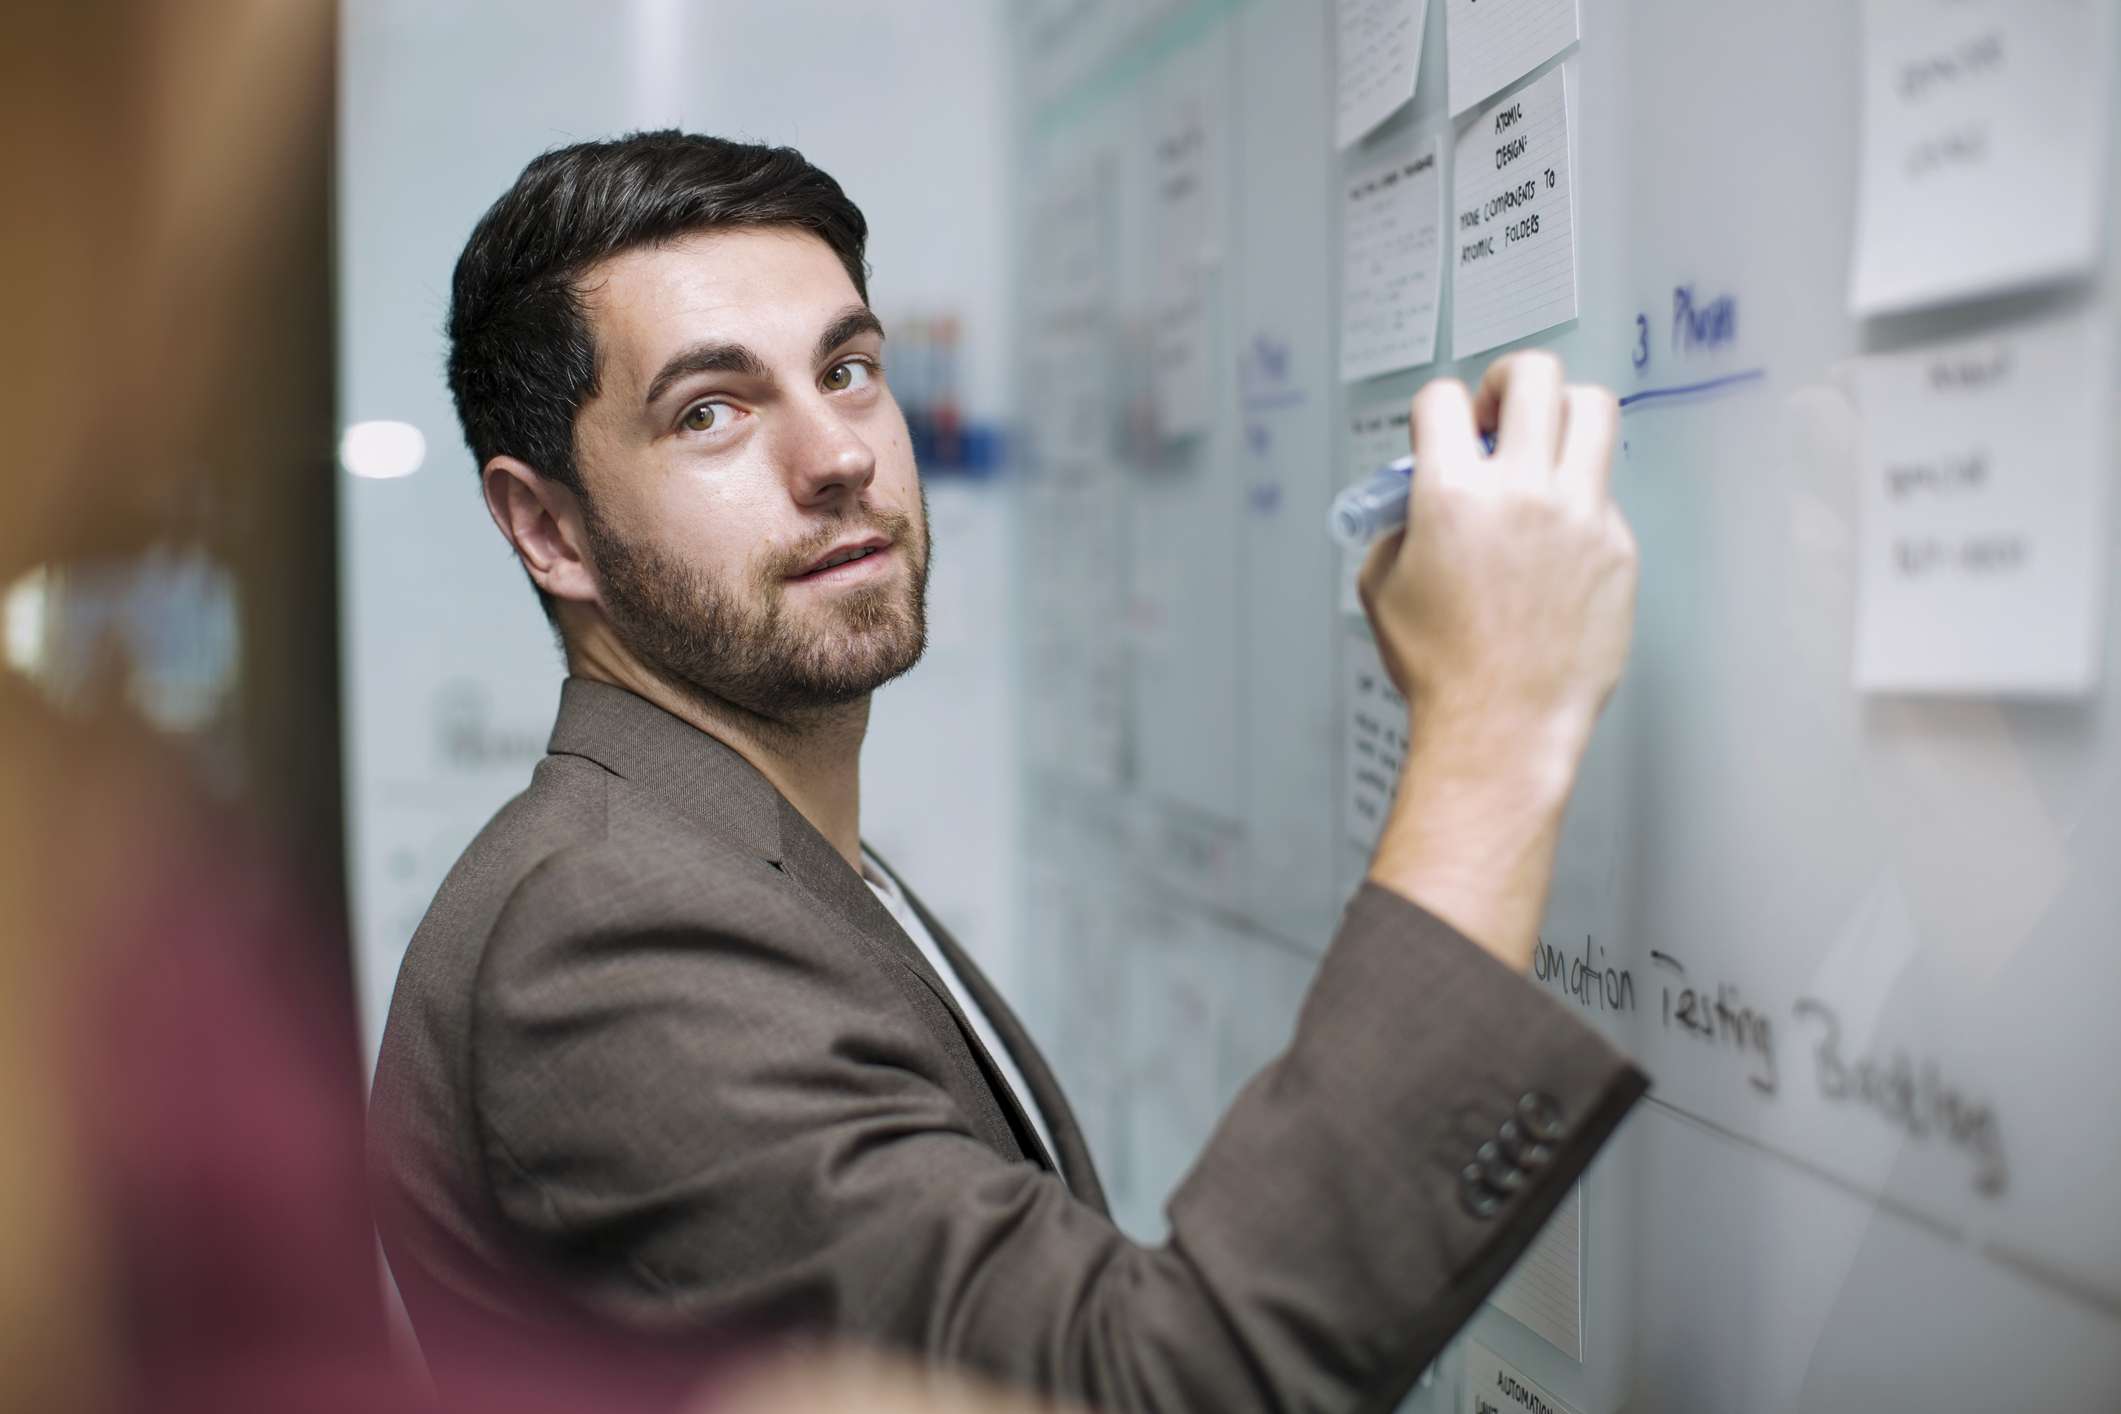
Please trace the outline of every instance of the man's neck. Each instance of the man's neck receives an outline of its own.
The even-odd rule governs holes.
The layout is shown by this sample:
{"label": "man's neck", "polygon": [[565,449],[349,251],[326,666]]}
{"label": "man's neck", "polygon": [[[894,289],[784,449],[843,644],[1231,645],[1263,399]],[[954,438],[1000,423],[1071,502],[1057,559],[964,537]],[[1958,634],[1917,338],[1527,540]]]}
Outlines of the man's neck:
{"label": "man's neck", "polygon": [[866,696],[847,704],[815,711],[795,720],[771,719],[693,689],[677,687],[599,634],[581,645],[570,644],[566,653],[570,673],[630,691],[722,742],[758,770],[859,874],[861,870],[859,759],[869,717],[870,698]]}

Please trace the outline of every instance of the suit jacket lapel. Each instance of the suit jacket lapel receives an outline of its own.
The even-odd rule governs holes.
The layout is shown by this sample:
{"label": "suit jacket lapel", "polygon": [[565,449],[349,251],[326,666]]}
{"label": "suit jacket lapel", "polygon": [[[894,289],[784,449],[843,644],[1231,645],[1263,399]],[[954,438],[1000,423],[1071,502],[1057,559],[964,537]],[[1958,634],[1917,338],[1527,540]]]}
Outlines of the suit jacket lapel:
{"label": "suit jacket lapel", "polygon": [[607,684],[571,676],[563,682],[561,706],[548,751],[584,757],[625,778],[643,782],[707,828],[736,835],[807,894],[916,977],[942,1010],[934,1022],[944,1043],[953,1031],[973,1055],[973,1091],[983,1102],[975,1116],[992,1143],[1019,1131],[995,1096],[992,1065],[945,984],[865,882],[763,775],[732,748],[629,691]]}
{"label": "suit jacket lapel", "polygon": [[957,1009],[940,978],[864,882],[769,781],[731,747],[622,688],[571,676],[563,683],[561,708],[549,748],[554,753],[580,755],[628,779],[639,780],[707,827],[735,835],[852,926],[883,945],[928,986],[955,1016]]}
{"label": "suit jacket lapel", "polygon": [[[958,975],[977,1005],[982,1009],[1028,1085],[1058,1149],[1059,1169],[1074,1195],[1102,1215],[1110,1217],[1106,1199],[1085,1138],[1059,1084],[1033,1041],[1000,993],[898,873],[877,855]],[[1024,1130],[1031,1146],[1038,1146],[1037,1132],[1024,1116]],[[1010,1099],[1007,1081],[996,1075],[996,1088]]]}

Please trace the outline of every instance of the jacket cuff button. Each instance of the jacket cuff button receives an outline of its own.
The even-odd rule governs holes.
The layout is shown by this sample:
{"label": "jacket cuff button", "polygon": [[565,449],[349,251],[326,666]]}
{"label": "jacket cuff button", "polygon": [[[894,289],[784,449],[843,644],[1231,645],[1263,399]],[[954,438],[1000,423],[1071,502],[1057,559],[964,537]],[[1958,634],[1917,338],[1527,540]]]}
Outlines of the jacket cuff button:
{"label": "jacket cuff button", "polygon": [[1526,1176],[1523,1170],[1513,1162],[1493,1140],[1482,1144],[1475,1152],[1475,1162],[1481,1170],[1488,1187],[1506,1196],[1519,1191],[1524,1185]]}
{"label": "jacket cuff button", "polygon": [[1502,1207],[1502,1197],[1489,1187],[1481,1168],[1477,1163],[1467,1165],[1461,1170],[1459,1192],[1461,1204],[1470,1215],[1478,1219],[1491,1219]]}
{"label": "jacket cuff button", "polygon": [[1552,1159],[1553,1149],[1548,1145],[1532,1140],[1515,1118],[1505,1120],[1498,1130],[1497,1138],[1505,1155],[1520,1168],[1529,1171],[1536,1171],[1546,1166]]}
{"label": "jacket cuff button", "polygon": [[1516,1117],[1526,1133],[1533,1139],[1542,1143],[1551,1143],[1561,1138],[1565,1128],[1563,1113],[1558,1103],[1552,1096],[1540,1091],[1530,1091],[1521,1096],[1517,1104]]}

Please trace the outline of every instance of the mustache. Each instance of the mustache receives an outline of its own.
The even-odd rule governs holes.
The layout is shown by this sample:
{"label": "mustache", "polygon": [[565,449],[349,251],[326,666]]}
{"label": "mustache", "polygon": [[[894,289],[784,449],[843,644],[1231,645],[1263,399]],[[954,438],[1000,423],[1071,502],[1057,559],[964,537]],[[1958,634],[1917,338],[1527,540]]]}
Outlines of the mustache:
{"label": "mustache", "polygon": [[782,579],[801,573],[834,546],[850,536],[871,533],[882,535],[895,545],[906,543],[914,526],[914,518],[906,513],[888,509],[875,509],[865,516],[851,516],[825,526],[774,556],[772,562],[764,567],[764,578],[777,585]]}

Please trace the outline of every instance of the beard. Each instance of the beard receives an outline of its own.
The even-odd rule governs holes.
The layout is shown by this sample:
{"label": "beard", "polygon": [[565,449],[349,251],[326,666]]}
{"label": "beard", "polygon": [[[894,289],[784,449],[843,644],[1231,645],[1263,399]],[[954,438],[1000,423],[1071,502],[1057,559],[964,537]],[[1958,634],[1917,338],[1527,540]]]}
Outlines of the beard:
{"label": "beard", "polygon": [[[606,613],[620,641],[647,666],[681,689],[780,722],[857,701],[914,667],[925,649],[925,599],[929,562],[928,514],[923,487],[917,536],[913,518],[892,510],[849,517],[749,570],[734,589],[653,545],[630,543],[601,521],[591,504],[584,505],[586,535],[599,572]],[[805,614],[791,612],[786,577],[807,567],[846,535],[864,531],[882,533],[908,560],[909,574],[818,598]]]}

